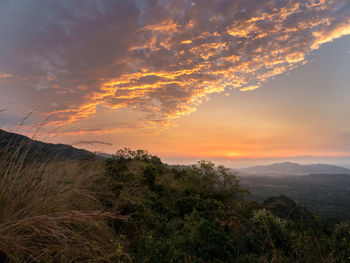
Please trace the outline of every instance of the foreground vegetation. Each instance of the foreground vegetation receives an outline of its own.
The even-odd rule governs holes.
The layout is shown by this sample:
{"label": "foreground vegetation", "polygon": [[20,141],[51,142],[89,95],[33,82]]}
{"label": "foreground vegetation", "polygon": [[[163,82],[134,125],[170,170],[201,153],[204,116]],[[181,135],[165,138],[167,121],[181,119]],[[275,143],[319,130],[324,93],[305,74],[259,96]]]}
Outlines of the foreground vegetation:
{"label": "foreground vegetation", "polygon": [[29,164],[22,158],[10,158],[9,154],[1,153],[0,182],[0,262],[350,262],[350,227],[348,222],[332,225],[326,224],[322,220],[291,200],[284,196],[271,198],[261,204],[243,199],[248,191],[241,187],[235,175],[227,168],[203,161],[191,167],[170,166],[163,164],[159,158],[151,155],[144,151],[133,151],[126,149],[117,152],[113,158],[105,160],[97,159],[53,161],[37,161],[34,157]]}

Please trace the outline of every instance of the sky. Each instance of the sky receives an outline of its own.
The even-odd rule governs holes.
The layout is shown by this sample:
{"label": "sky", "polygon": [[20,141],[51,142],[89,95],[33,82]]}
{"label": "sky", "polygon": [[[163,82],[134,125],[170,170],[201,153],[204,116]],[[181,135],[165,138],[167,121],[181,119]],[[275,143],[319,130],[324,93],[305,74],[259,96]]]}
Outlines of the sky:
{"label": "sky", "polygon": [[350,167],[350,16],[350,2],[346,0],[116,0],[49,1],[45,0],[1,0],[0,5],[0,128],[28,135],[47,142],[68,144],[93,151],[113,153],[121,148],[146,149],[170,163],[186,164],[205,159],[235,167],[289,160],[304,163],[326,162]]}

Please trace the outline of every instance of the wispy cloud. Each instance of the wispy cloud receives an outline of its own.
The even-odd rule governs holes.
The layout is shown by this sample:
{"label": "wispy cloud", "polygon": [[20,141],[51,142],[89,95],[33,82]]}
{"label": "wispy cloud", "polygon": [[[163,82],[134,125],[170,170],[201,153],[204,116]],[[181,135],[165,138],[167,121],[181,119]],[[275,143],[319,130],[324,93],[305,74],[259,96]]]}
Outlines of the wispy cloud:
{"label": "wispy cloud", "polygon": [[0,79],[5,79],[13,77],[12,76],[12,74],[0,73]]}
{"label": "wispy cloud", "polygon": [[123,108],[144,113],[144,122],[168,126],[169,120],[191,113],[211,94],[237,88],[242,91],[253,90],[260,87],[253,83],[261,83],[272,77],[285,73],[306,62],[307,56],[321,45],[350,33],[350,3],[346,0],[268,0],[264,1],[248,0],[188,1],[184,0],[154,1],[89,1],[79,2],[64,0],[27,2],[12,0],[4,0],[0,12],[0,72],[7,72],[11,78],[6,78],[4,93],[19,89],[23,95],[22,102],[31,105],[35,103],[38,111],[44,114],[53,114],[56,120],[52,125],[64,125],[96,116],[98,106],[117,110]]}
{"label": "wispy cloud", "polygon": [[252,91],[259,88],[259,86],[257,85],[251,85],[253,86],[249,86],[241,88],[240,87],[240,91]]}
{"label": "wispy cloud", "polygon": [[88,141],[80,141],[72,143],[73,146],[89,145],[96,145],[94,144],[106,145],[110,146],[113,144],[106,142],[102,141],[90,140]]}

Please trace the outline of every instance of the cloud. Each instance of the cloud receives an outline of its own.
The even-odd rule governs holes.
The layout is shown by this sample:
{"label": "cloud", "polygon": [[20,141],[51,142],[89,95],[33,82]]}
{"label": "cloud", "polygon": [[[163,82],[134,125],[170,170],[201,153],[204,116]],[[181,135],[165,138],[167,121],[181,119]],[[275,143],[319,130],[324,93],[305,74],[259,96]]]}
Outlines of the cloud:
{"label": "cloud", "polygon": [[253,86],[249,86],[241,88],[240,91],[252,91],[259,88],[261,86],[255,85],[251,85]]}
{"label": "cloud", "polygon": [[75,146],[88,145],[93,145],[97,144],[104,145],[112,146],[112,144],[107,142],[102,141],[90,140],[92,141],[88,140],[90,141],[80,141],[72,143],[71,145]]}
{"label": "cloud", "polygon": [[[67,128],[58,127],[50,132],[50,137],[73,136],[89,134],[102,134],[119,133],[123,133],[145,128],[139,124],[135,124],[124,122],[113,122],[111,121],[107,124],[99,125],[97,126],[101,126],[101,128],[94,128],[74,127],[74,126]],[[42,135],[45,135],[46,131],[45,128]]]}
{"label": "cloud", "polygon": [[0,73],[0,79],[5,79],[13,77],[12,76],[12,74]]}
{"label": "cloud", "polygon": [[252,90],[258,87],[253,83],[261,83],[272,77],[285,73],[306,62],[309,54],[320,46],[350,33],[350,5],[348,0],[268,0],[264,1],[250,0],[202,0],[194,1],[178,0],[160,1],[155,0],[105,1],[90,0],[86,1],[32,1],[6,0],[1,2],[0,17],[0,72],[6,72],[11,78],[0,78],[2,93],[8,97],[21,95],[20,101],[29,107],[34,104],[37,111],[55,118],[51,125],[63,126],[98,116],[98,107],[112,109],[118,112],[123,108],[143,114],[142,122],[164,126],[172,119],[191,113],[213,93],[227,92],[232,89]]}

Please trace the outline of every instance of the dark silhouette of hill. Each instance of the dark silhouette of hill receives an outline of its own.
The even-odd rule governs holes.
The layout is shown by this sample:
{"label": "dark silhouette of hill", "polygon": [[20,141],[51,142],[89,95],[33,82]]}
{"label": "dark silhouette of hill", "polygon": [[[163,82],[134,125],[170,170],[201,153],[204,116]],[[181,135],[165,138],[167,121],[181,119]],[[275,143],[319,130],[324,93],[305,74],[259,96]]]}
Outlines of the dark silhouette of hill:
{"label": "dark silhouette of hill", "polygon": [[262,165],[256,166],[240,169],[240,173],[259,175],[297,175],[318,174],[350,174],[350,170],[339,166],[324,164],[319,164],[301,165],[297,163],[287,162],[283,162],[281,163],[277,163],[269,165]]}
{"label": "dark silhouette of hill", "polygon": [[14,133],[8,132],[0,129],[0,156],[7,156],[7,158],[16,158],[16,156],[23,158],[27,161],[36,160],[45,160],[54,158],[56,159],[63,160],[68,159],[79,160],[91,158],[95,158],[96,155],[86,150],[80,149],[75,148],[69,145],[61,144],[44,143],[39,141],[33,140],[25,136]]}

